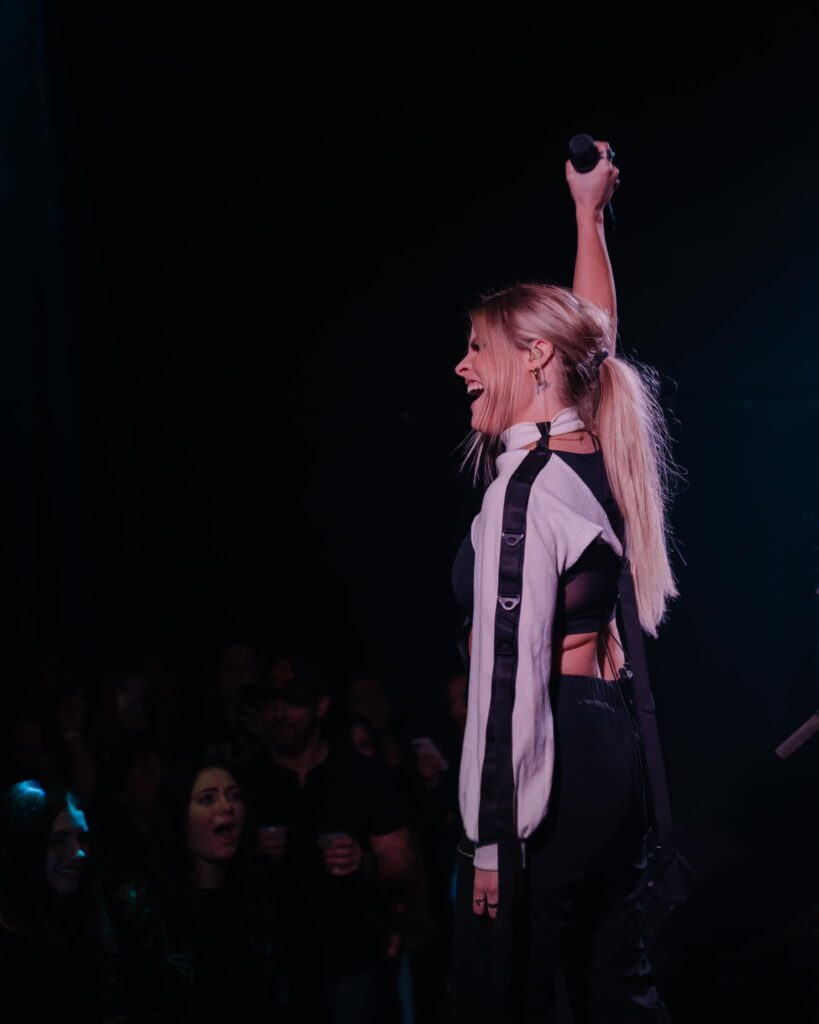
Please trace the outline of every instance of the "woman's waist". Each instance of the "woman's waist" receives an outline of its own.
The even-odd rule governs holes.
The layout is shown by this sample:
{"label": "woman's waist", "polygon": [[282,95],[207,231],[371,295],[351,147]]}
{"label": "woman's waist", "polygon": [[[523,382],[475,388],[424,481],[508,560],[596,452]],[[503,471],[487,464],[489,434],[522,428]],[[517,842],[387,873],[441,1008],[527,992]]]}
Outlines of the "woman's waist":
{"label": "woman's waist", "polygon": [[616,625],[613,620],[605,630],[581,633],[558,635],[553,636],[552,653],[552,674],[576,677],[595,677],[610,681],[616,679],[625,662],[622,648],[616,635]]}

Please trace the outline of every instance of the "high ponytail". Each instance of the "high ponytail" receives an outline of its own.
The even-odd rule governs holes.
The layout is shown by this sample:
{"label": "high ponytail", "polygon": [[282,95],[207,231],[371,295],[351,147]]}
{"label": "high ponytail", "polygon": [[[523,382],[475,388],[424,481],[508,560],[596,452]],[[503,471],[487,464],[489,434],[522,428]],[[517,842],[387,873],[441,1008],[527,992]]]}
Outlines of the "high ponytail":
{"label": "high ponytail", "polygon": [[643,628],[654,637],[665,615],[667,602],[678,594],[667,552],[669,537],[667,517],[670,478],[673,471],[667,427],[657,398],[658,382],[657,372],[646,366],[610,355],[599,366],[599,395],[593,428],[600,438],[607,474],[612,491],[626,523],[626,553],[633,572],[639,617]]}

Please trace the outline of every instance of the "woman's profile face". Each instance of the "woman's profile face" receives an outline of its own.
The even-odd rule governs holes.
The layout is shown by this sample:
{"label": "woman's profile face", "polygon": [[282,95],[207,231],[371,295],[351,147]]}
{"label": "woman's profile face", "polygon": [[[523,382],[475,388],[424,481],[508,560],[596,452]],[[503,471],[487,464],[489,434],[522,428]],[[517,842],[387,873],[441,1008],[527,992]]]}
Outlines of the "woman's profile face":
{"label": "woman's profile face", "polygon": [[479,429],[481,405],[486,386],[483,374],[488,374],[488,368],[482,358],[481,346],[476,337],[474,326],[470,332],[466,356],[455,366],[455,373],[462,378],[466,387],[468,397],[472,404],[471,429]]}
{"label": "woman's profile face", "polygon": [[46,876],[51,886],[57,894],[64,896],[73,896],[79,890],[89,851],[89,832],[84,813],[78,809],[69,807],[58,814],[52,824],[49,836],[45,867]]}
{"label": "woman's profile face", "polygon": [[[470,334],[466,356],[456,365],[455,372],[463,381],[472,404],[471,429],[496,437],[513,424],[525,419],[547,418],[543,409],[533,405],[535,378],[531,375],[536,368],[545,376],[555,351],[551,341],[533,338],[530,342],[531,348],[511,347],[501,353],[504,368],[498,369],[498,353],[486,353],[485,343],[478,338],[473,325]],[[492,392],[499,387],[512,392],[510,403],[499,409],[497,392]],[[537,358],[536,362],[531,361],[534,354]]]}
{"label": "woman's profile face", "polygon": [[189,851],[194,859],[211,863],[229,860],[235,855],[241,838],[245,815],[245,804],[240,788],[231,774],[222,768],[212,767],[200,772],[194,783],[188,808],[188,821],[187,838]]}

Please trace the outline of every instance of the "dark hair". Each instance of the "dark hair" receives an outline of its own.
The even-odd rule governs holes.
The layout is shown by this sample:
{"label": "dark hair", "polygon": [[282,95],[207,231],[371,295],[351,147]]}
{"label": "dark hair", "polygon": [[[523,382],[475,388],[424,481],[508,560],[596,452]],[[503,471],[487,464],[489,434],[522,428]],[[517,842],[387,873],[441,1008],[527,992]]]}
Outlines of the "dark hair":
{"label": "dark hair", "polygon": [[221,675],[224,658],[229,651],[236,648],[242,648],[251,652],[256,660],[259,677],[261,676],[264,658],[261,646],[255,639],[240,631],[221,634],[209,644],[203,655],[198,672],[197,700],[199,704],[198,713],[207,723],[220,722],[223,715],[223,699],[221,689]]}
{"label": "dark hair", "polygon": [[321,660],[314,655],[306,655],[303,651],[286,648],[274,650],[264,664],[262,683],[263,690],[276,681],[275,677],[278,666],[286,665],[293,678],[281,682],[285,685],[312,692],[316,695],[316,699],[331,694],[332,687],[328,685],[328,670]]}
{"label": "dark hair", "polygon": [[162,747],[154,738],[146,734],[125,737],[121,743],[110,752],[103,762],[98,783],[97,799],[113,804],[119,797],[127,784],[130,773],[138,766],[142,764],[152,755],[162,755]]}
{"label": "dark hair", "polygon": [[78,891],[74,896],[62,897],[55,893],[46,875],[45,864],[50,834],[54,820],[64,810],[82,810],[78,797],[65,787],[26,780],[12,785],[3,794],[0,810],[0,925],[8,931],[45,945],[106,944],[110,942],[110,932],[97,886],[93,861],[84,869]]}
{"label": "dark hair", "polygon": [[369,735],[373,748],[375,760],[383,764],[385,759],[377,741],[375,732],[371,724],[364,716],[348,710],[343,704],[332,705],[322,725],[322,734],[333,750],[340,750],[348,753],[352,751],[358,753],[354,740],[355,730],[360,727]]}
{"label": "dark hair", "polygon": [[[152,813],[151,834],[151,849],[148,881],[162,893],[171,894],[176,890],[189,888],[193,877],[194,863],[188,845],[187,834],[189,807],[195,782],[201,772],[213,768],[225,770],[241,787],[242,781],[237,769],[218,757],[202,755],[198,757],[190,757],[174,763],[164,775],[157,793]],[[252,826],[246,801],[246,810],[243,830],[237,854],[225,865],[228,881],[241,870],[250,853]]]}

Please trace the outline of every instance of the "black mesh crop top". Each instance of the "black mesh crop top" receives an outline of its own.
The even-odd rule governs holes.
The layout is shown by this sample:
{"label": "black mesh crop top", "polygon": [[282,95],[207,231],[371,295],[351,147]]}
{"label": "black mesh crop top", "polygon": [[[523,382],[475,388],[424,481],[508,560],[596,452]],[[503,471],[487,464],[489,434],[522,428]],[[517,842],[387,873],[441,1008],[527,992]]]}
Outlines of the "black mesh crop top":
{"label": "black mesh crop top", "polygon": [[[605,626],[613,616],[617,598],[619,577],[622,561],[606,543],[593,542],[583,552],[578,560],[560,576],[553,630],[555,636],[598,631]],[[580,476],[603,508],[618,539],[624,544],[624,522],[610,489],[600,448],[594,452],[583,454],[553,450],[553,455],[561,458]],[[468,532],[456,555],[452,570],[452,586],[459,603],[471,614],[473,605],[474,553],[470,536]]]}

